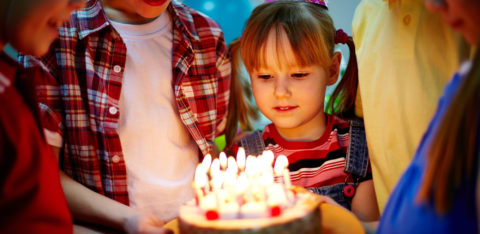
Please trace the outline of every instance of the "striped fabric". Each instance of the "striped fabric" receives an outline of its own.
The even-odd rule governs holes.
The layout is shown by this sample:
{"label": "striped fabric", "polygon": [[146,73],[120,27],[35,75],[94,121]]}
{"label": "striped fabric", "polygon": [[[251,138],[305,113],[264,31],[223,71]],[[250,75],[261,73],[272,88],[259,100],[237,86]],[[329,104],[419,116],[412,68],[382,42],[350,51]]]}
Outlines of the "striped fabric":
{"label": "striped fabric", "polygon": [[[86,8],[73,14],[70,22],[60,28],[60,38],[53,45],[50,53],[39,61],[33,58],[20,56],[20,62],[27,66],[40,63],[56,78],[39,80],[38,92],[44,127],[49,131],[63,137],[63,153],[60,158],[60,164],[64,171],[73,178],[91,189],[128,205],[128,196],[126,180],[126,170],[119,137],[116,131],[121,110],[118,106],[126,57],[126,47],[120,36],[109,23],[99,1],[89,0]],[[204,155],[211,150],[211,142],[224,130],[219,128],[221,120],[225,117],[227,110],[230,80],[230,64],[222,31],[214,21],[182,4],[173,1],[167,9],[172,18],[173,26],[173,55],[172,59],[173,81],[172,86],[180,118]]]}
{"label": "striped fabric", "polygon": [[[281,155],[287,156],[289,163],[290,176],[293,185],[301,186],[306,188],[327,186],[345,182],[347,175],[344,171],[345,165],[345,158],[349,141],[349,123],[334,116],[328,114],[326,128],[324,134],[317,140],[310,142],[293,142],[287,141],[280,136],[273,124],[267,125],[263,133],[263,137],[266,146],[266,150],[272,150],[276,156]],[[354,181],[349,179],[349,182]]]}

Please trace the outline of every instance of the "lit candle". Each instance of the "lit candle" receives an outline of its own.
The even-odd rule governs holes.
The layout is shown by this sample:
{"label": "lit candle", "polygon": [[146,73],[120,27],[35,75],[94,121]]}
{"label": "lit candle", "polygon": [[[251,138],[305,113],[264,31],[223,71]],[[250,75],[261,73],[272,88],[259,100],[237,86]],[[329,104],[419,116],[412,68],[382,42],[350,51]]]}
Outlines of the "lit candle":
{"label": "lit candle", "polygon": [[237,193],[238,194],[243,194],[246,190],[249,184],[248,178],[244,172],[241,172],[239,176],[236,183]]}
{"label": "lit candle", "polygon": [[237,170],[235,161],[232,157],[233,162],[230,162],[230,159],[229,161],[229,165],[226,170],[225,173],[224,181],[223,185],[224,189],[227,191],[229,198],[230,196],[232,200],[236,197],[235,186],[237,179]]}
{"label": "lit candle", "polygon": [[214,159],[212,163],[210,169],[211,181],[212,187],[212,191],[218,195],[217,193],[220,191],[224,182],[225,176],[224,177],[225,172],[220,170],[220,164],[218,159]]}
{"label": "lit candle", "polygon": [[210,167],[210,174],[211,178],[214,178],[219,172],[220,174],[220,163],[219,158],[218,160],[217,158],[213,160]]}
{"label": "lit candle", "polygon": [[200,204],[204,196],[203,187],[205,187],[208,182],[208,178],[206,174],[203,169],[203,166],[200,164],[198,164],[195,173],[194,183],[194,187],[198,198],[199,204]]}
{"label": "lit candle", "polygon": [[225,170],[227,166],[227,157],[225,153],[223,152],[222,151],[219,155],[220,165],[222,170]]}
{"label": "lit candle", "polygon": [[[212,179],[211,181],[212,185],[213,194],[215,195],[216,201],[216,208],[218,208],[218,213],[221,219],[224,219],[229,217],[233,215],[231,214],[227,211],[222,210],[223,204],[229,201],[231,199],[228,199],[228,195],[225,190],[221,188],[223,183],[224,178],[223,171],[220,171],[219,164],[218,164],[218,168],[215,164],[215,159],[212,163],[211,171]],[[218,161],[217,159],[217,163],[220,163]],[[221,214],[224,213],[223,215]],[[221,217],[224,216],[226,217]],[[209,218],[208,216],[207,219]]]}
{"label": "lit candle", "polygon": [[210,154],[207,154],[204,158],[202,162],[203,170],[204,168],[205,172],[208,172],[210,165],[212,161],[212,158]]}
{"label": "lit candle", "polygon": [[217,200],[215,194],[211,193],[210,193],[203,197],[203,199],[198,203],[200,203],[200,207],[203,211],[216,210],[217,210]]}
{"label": "lit candle", "polygon": [[223,172],[219,171],[215,173],[214,172],[211,181],[213,192],[215,192],[220,190],[224,182],[224,176]]}
{"label": "lit candle", "polygon": [[245,172],[250,179],[254,179],[255,175],[257,172],[257,168],[255,167],[259,166],[256,164],[258,159],[253,156],[249,155],[246,160],[246,165]]}
{"label": "lit candle", "polygon": [[288,201],[286,195],[285,189],[283,185],[276,183],[274,183],[273,172],[271,171],[266,171],[264,172],[263,172],[260,178],[260,184],[265,188],[266,192],[267,201],[265,202],[271,207],[276,206],[280,206],[285,207],[288,205]]}
{"label": "lit candle", "polygon": [[236,174],[238,173],[238,167],[237,163],[233,157],[231,155],[228,159],[228,165],[227,170],[230,170]]}
{"label": "lit candle", "polygon": [[240,147],[239,148],[237,154],[237,162],[238,166],[241,171],[245,169],[245,164],[246,156],[244,148]]}
{"label": "lit candle", "polygon": [[265,170],[263,158],[260,156],[256,157],[249,155],[246,161],[246,167],[245,172],[248,176],[249,182],[247,197],[249,200],[253,200],[261,202],[265,202],[265,190],[263,185],[259,182],[259,178]]}
{"label": "lit candle", "polygon": [[237,175],[236,170],[235,170],[230,167],[229,166],[225,172],[225,178],[224,185],[233,185],[235,184],[237,179]]}
{"label": "lit candle", "polygon": [[268,150],[264,151],[263,151],[262,155],[265,160],[267,163],[268,167],[270,167],[271,168],[273,164],[274,159],[274,155],[272,151]]}
{"label": "lit candle", "polygon": [[279,170],[281,170],[281,174],[283,174],[284,182],[287,189],[290,189],[291,187],[291,183],[290,176],[288,168],[288,160],[286,156],[284,155],[279,155],[276,160],[282,166],[278,166],[280,167]]}
{"label": "lit candle", "polygon": [[275,175],[278,176],[282,175],[283,171],[285,167],[284,164],[285,162],[281,159],[279,160],[280,156],[275,162],[274,169]]}
{"label": "lit candle", "polygon": [[[291,184],[287,157],[283,155],[277,156],[276,161],[273,152],[269,151],[265,151],[257,157],[251,155],[245,156],[244,148],[240,148],[236,157],[227,157],[225,153],[220,153],[219,158],[212,160],[211,155],[207,154],[199,165],[197,165],[193,184],[198,198],[198,203],[199,209],[203,211],[207,220],[226,219],[235,219],[239,218],[250,219],[269,217],[274,217],[280,215],[283,209],[289,207],[292,203],[294,198],[293,194],[290,190]],[[274,182],[279,178],[282,182]],[[275,164],[272,169],[273,162]]]}
{"label": "lit candle", "polygon": [[256,167],[256,171],[257,175],[261,175],[265,172],[269,172],[273,173],[273,171],[271,163],[270,163],[268,158],[262,155],[258,157],[257,158]]}
{"label": "lit candle", "polygon": [[285,189],[282,184],[275,183],[268,187],[267,188],[267,203],[269,206],[273,206],[278,205],[283,207],[287,207],[288,205],[288,201]]}
{"label": "lit candle", "polygon": [[[288,160],[285,155],[281,155],[276,158],[274,169],[275,175],[283,181],[282,186],[283,193],[282,191],[282,193],[287,201],[291,201],[293,202],[293,195],[290,195],[290,190],[291,184],[290,179],[289,172],[286,168],[288,165]],[[277,202],[279,201],[283,203],[284,198],[282,197],[278,198],[274,194],[272,198],[270,195],[268,199],[273,199],[273,203]],[[268,191],[269,195],[277,193],[279,191]],[[277,187],[278,184],[273,184],[275,185],[270,187]],[[279,190],[276,188],[268,188],[274,190]],[[271,205],[272,201],[269,201],[269,205]]]}
{"label": "lit candle", "polygon": [[268,171],[265,171],[261,174],[260,179],[260,184],[266,187],[268,187],[274,184],[274,180],[273,175],[272,173]]}

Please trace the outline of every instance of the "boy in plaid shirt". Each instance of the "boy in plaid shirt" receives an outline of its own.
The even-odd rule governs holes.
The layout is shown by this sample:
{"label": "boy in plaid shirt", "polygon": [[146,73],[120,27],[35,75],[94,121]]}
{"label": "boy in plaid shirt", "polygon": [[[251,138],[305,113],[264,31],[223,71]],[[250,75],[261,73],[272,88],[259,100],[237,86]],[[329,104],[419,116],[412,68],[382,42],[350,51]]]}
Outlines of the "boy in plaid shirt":
{"label": "boy in plaid shirt", "polygon": [[212,139],[224,130],[222,120],[226,114],[229,94],[230,64],[221,29],[215,22],[185,5],[169,0],[89,0],[85,9],[74,13],[69,23],[60,28],[60,39],[54,43],[49,54],[37,60],[29,57],[19,57],[25,65],[41,63],[55,78],[41,80],[37,90],[46,134],[50,145],[59,151],[62,182],[70,208],[75,219],[106,225],[129,232],[160,230],[163,223],[176,217],[179,206],[193,196],[191,184],[195,167],[202,155],[212,152]]}

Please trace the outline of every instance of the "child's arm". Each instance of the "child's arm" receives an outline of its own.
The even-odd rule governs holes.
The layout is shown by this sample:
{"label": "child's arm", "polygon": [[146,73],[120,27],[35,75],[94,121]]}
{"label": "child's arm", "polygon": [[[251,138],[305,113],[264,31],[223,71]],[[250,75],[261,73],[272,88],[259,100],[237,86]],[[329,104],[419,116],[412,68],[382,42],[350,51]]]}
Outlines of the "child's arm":
{"label": "child's arm", "polygon": [[361,221],[366,222],[375,221],[379,219],[379,211],[376,197],[373,184],[373,180],[368,180],[360,183],[357,187],[355,195],[352,200],[351,209],[352,211]]}
{"label": "child's arm", "polygon": [[163,227],[164,222],[152,215],[147,214],[143,214],[133,208],[132,208],[93,191],[80,184],[61,171],[60,172],[61,183],[66,197],[68,206],[75,220],[78,220],[94,224],[98,224],[102,226],[108,226],[127,233],[168,233],[169,230]]}

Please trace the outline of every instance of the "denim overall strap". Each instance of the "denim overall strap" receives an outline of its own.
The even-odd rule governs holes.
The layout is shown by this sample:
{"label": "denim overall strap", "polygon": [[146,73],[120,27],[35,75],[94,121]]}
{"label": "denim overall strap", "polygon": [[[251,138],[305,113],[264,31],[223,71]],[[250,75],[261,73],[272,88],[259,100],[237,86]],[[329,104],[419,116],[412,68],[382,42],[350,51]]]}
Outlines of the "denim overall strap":
{"label": "denim overall strap", "polygon": [[265,144],[262,136],[262,132],[260,131],[256,131],[241,139],[241,145],[245,150],[246,155],[252,155],[257,156],[263,153],[263,152],[265,148]]}
{"label": "denim overall strap", "polygon": [[359,120],[349,120],[350,126],[349,134],[350,136],[350,140],[346,158],[345,172],[353,174],[360,177],[365,177],[367,173],[369,160],[368,149],[367,145],[365,132],[364,125],[363,121]]}

